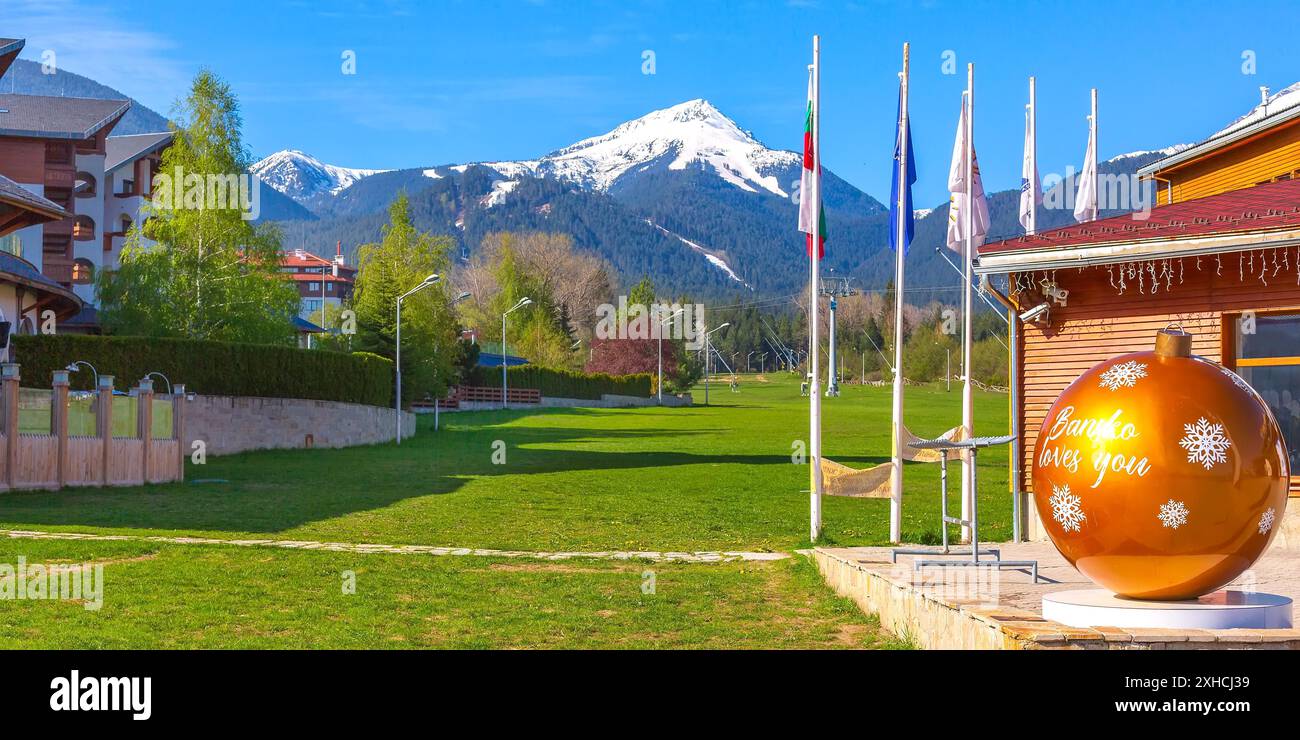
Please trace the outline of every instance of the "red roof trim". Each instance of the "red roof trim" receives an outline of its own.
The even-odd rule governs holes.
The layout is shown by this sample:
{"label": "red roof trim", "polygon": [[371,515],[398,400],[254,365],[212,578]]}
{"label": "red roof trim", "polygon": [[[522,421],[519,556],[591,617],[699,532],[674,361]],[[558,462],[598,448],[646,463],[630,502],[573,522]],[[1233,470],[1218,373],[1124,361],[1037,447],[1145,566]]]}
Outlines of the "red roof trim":
{"label": "red roof trim", "polygon": [[[294,273],[289,275],[293,280],[303,282],[320,282],[322,278],[320,274],[306,273]],[[340,276],[326,275],[324,281],[334,283],[346,283],[350,284],[355,281],[350,278]]]}

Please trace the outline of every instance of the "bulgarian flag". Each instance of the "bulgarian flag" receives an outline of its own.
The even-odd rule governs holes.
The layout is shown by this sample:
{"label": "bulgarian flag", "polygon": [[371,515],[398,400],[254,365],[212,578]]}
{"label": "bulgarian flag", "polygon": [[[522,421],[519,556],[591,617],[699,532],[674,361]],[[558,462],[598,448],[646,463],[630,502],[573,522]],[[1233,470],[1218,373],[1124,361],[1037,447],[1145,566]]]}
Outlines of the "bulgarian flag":
{"label": "bulgarian flag", "polygon": [[813,183],[815,162],[814,149],[814,111],[812,71],[810,67],[808,87],[808,104],[805,124],[803,162],[801,181],[799,216],[799,230],[807,235],[807,255],[812,258],[813,220],[813,213],[815,206],[819,212],[817,231],[819,238],[817,259],[824,258],[825,244],[827,233],[824,207],[819,203],[814,206],[812,195],[814,190]]}

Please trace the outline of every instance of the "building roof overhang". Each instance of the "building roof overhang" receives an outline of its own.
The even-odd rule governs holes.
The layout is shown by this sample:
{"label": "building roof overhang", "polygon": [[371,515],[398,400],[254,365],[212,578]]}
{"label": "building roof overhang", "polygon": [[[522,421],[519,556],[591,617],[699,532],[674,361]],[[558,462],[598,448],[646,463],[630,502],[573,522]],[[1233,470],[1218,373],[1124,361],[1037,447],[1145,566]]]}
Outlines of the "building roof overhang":
{"label": "building roof overhang", "polygon": [[24,188],[8,178],[0,174],[0,236],[25,227],[50,221],[63,219],[70,215],[65,209],[53,202]]}
{"label": "building roof overhang", "polygon": [[11,94],[0,94],[0,136],[83,141],[116,124],[131,106],[130,100],[115,100]]}
{"label": "building roof overhang", "polygon": [[13,60],[24,47],[25,43],[25,39],[0,38],[0,76],[5,75]]}
{"label": "building roof overhang", "polygon": [[174,136],[172,131],[112,136],[106,139],[105,173],[111,173],[123,165],[137,160],[144,156],[166,148],[171,142]]}
{"label": "building roof overhang", "polygon": [[1182,166],[1216,151],[1226,149],[1253,139],[1268,130],[1293,123],[1300,119],[1300,105],[1295,105],[1254,121],[1246,125],[1230,128],[1222,133],[1140,168],[1137,172],[1139,178],[1148,179]]}
{"label": "building roof overhang", "polygon": [[977,275],[1100,266],[1157,259],[1176,259],[1245,251],[1295,247],[1300,245],[1300,227],[1290,229],[1171,239],[1158,239],[1087,244],[1063,248],[1027,250],[980,255],[973,268]]}
{"label": "building roof overhang", "polygon": [[1079,267],[1158,259],[1171,259],[1252,250],[1281,248],[1300,245],[1300,179],[1262,185],[1153,208],[1145,217],[1129,214],[996,242],[979,248],[974,270],[978,274],[986,274]]}
{"label": "building roof overhang", "polygon": [[0,252],[0,282],[7,282],[24,288],[37,296],[35,304],[24,306],[24,313],[38,307],[50,308],[60,320],[74,316],[83,308],[84,302],[71,290],[43,275],[30,262],[7,252]]}

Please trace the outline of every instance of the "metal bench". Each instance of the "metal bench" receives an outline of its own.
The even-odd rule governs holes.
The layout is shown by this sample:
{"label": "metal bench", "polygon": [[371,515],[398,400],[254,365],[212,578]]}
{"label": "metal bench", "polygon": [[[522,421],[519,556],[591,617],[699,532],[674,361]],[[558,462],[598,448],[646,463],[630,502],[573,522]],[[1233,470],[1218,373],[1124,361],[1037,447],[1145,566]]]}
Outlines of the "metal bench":
{"label": "metal bench", "polygon": [[[947,509],[947,464],[949,452],[953,450],[969,450],[971,457],[971,488],[977,493],[976,456],[979,449],[1009,443],[1015,439],[1015,435],[994,437],[978,437],[956,441],[944,439],[922,440],[913,442],[908,445],[915,449],[939,450],[941,454],[941,523],[942,547],[897,548],[891,549],[891,561],[897,563],[897,555],[970,555],[970,560],[916,559],[913,568],[917,570],[928,566],[955,567],[1030,568],[1033,582],[1038,582],[1038,565],[1036,560],[1014,561],[1001,560],[1000,548],[980,548],[978,530],[978,495],[972,496],[970,520],[949,516]],[[970,547],[951,548],[948,543],[947,524],[956,524],[970,527]],[[994,560],[980,560],[981,555],[992,556]]]}

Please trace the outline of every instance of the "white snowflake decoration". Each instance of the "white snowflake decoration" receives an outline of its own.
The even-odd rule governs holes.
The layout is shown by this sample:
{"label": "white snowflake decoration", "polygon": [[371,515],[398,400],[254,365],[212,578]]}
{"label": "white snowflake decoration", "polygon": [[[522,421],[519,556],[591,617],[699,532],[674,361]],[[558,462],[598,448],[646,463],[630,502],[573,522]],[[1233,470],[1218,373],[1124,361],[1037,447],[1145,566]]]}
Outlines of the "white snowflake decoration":
{"label": "white snowflake decoration", "polygon": [[1169,528],[1176,529],[1185,524],[1186,524],[1189,511],[1183,502],[1179,501],[1175,501],[1171,499],[1160,507],[1160,512],[1158,516],[1164,527]]}
{"label": "white snowflake decoration", "polygon": [[1100,375],[1100,387],[1107,388],[1114,391],[1122,387],[1134,387],[1138,379],[1147,377],[1146,369],[1148,365],[1135,361],[1131,361],[1123,363],[1116,364]]}
{"label": "white snowflake decoration", "polygon": [[1052,508],[1054,520],[1061,524],[1065,531],[1080,532],[1081,523],[1087,519],[1080,506],[1081,497],[1071,494],[1069,484],[1059,487],[1053,485],[1053,495],[1048,499]]}
{"label": "white snowflake decoration", "polygon": [[1259,534],[1267,534],[1272,528],[1275,518],[1275,510],[1271,507],[1262,514],[1259,522],[1258,529]]}
{"label": "white snowflake decoration", "polygon": [[1232,444],[1224,435],[1223,424],[1212,424],[1202,416],[1195,424],[1184,424],[1185,434],[1179,445],[1188,451],[1188,462],[1201,464],[1206,470],[1212,469],[1216,464],[1227,461],[1226,452]]}

